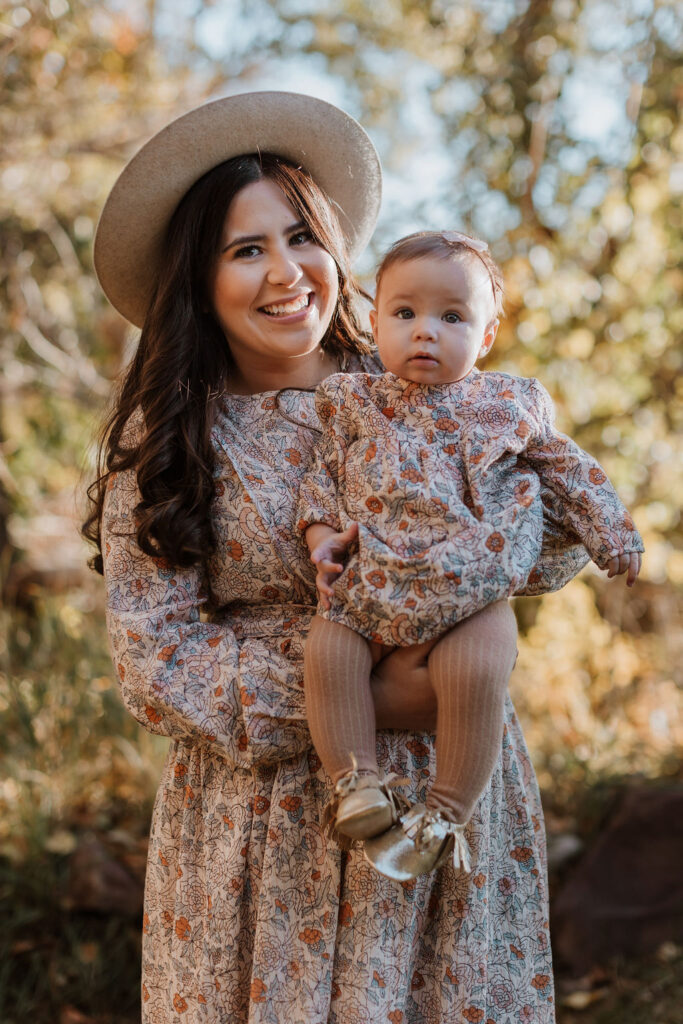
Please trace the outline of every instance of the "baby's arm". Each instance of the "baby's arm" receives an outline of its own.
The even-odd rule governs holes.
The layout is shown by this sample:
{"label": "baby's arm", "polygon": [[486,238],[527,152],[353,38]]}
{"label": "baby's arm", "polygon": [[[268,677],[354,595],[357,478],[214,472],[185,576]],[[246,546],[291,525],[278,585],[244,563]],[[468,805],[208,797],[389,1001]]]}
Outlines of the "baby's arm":
{"label": "baby's arm", "polygon": [[309,548],[311,561],[317,566],[316,585],[321,603],[325,609],[329,609],[333,593],[332,584],[344,569],[343,561],[346,557],[348,546],[358,535],[358,523],[353,523],[344,531],[337,531],[323,523],[314,523],[306,529],[305,537]]}
{"label": "baby's arm", "polygon": [[301,486],[297,510],[298,526],[304,532],[311,558],[317,567],[316,585],[323,608],[329,609],[333,582],[342,571],[348,546],[358,533],[357,524],[352,523],[343,529],[340,515],[339,486],[344,474],[345,460],[349,442],[347,418],[344,414],[345,398],[343,378],[333,378],[321,383],[316,394],[316,408],[321,426],[321,436],[315,449],[312,466]]}
{"label": "baby's arm", "polygon": [[620,555],[612,557],[604,568],[606,569],[608,578],[627,573],[627,586],[632,587],[641,568],[642,562],[642,556],[640,552],[626,552]]}
{"label": "baby's arm", "polygon": [[531,379],[526,397],[530,402],[532,425],[524,456],[546,486],[556,493],[563,503],[567,519],[596,564],[611,577],[627,573],[627,586],[632,586],[641,568],[642,540],[631,518],[605,473],[595,459],[582,449],[570,438],[555,429],[553,405],[549,395],[538,381]]}

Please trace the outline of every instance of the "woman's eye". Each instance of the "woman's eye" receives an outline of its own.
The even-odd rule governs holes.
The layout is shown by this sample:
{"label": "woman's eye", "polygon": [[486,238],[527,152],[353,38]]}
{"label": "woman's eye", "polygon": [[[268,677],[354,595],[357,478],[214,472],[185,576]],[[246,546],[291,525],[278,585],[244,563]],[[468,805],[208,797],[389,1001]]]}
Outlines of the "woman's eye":
{"label": "woman's eye", "polygon": [[406,308],[402,308],[397,311],[395,315],[400,319],[405,320],[411,319],[414,315],[411,309]]}
{"label": "woman's eye", "polygon": [[313,240],[310,231],[299,231],[290,237],[290,244],[296,246],[305,244]]}
{"label": "woman's eye", "polygon": [[454,312],[451,312],[444,314],[442,319],[448,323],[457,323],[461,321],[461,318],[459,314]]}
{"label": "woman's eye", "polygon": [[235,250],[233,257],[234,259],[249,258],[259,254],[261,250],[257,245],[248,245]]}

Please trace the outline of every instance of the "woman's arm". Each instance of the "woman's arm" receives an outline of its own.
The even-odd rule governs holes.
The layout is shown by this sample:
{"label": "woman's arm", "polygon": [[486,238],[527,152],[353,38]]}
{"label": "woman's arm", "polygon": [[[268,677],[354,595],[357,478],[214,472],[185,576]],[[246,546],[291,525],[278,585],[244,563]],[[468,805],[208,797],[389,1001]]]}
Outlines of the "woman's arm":
{"label": "woman's arm", "polygon": [[238,645],[229,627],[200,621],[200,610],[206,599],[201,572],[196,568],[174,569],[163,558],[152,558],[140,550],[135,537],[134,509],[140,499],[133,469],[119,473],[110,479],[102,523],[102,542],[107,599],[107,620],[112,657],[119,676],[124,703],[141,724],[151,732],[179,739],[190,739],[205,743],[235,763],[248,763],[239,689]]}
{"label": "woman's arm", "polygon": [[371,678],[371,688],[375,711],[377,728],[404,730],[414,732],[434,732],[436,728],[437,710],[436,696],[429,678],[427,656],[439,638],[427,643],[408,647],[396,648],[374,666]]}

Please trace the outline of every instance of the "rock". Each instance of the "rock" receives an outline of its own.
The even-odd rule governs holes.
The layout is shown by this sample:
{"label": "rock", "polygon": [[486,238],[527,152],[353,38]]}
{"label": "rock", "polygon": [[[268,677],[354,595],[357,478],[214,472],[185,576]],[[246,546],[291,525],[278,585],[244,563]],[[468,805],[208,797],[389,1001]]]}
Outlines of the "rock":
{"label": "rock", "polygon": [[626,790],[602,833],[578,863],[551,906],[551,927],[554,951],[559,964],[574,974],[583,974],[597,964],[603,964],[615,956],[638,956],[652,952],[668,942],[683,943],[683,786],[660,788],[641,786]]}
{"label": "rock", "polygon": [[569,832],[557,835],[549,835],[547,852],[548,868],[550,872],[558,871],[575,858],[583,851],[584,845],[579,837]]}
{"label": "rock", "polygon": [[67,902],[69,909],[91,911],[136,917],[141,915],[143,902],[143,883],[133,875],[99,840],[93,838],[82,842],[69,859],[69,880]]}
{"label": "rock", "polygon": [[41,514],[25,519],[15,516],[9,518],[9,538],[16,555],[10,565],[4,587],[4,597],[7,604],[30,608],[32,600],[38,592],[45,591],[54,594],[83,586],[89,575],[87,560],[91,553],[79,533],[79,525],[73,515],[59,514],[46,511]]}

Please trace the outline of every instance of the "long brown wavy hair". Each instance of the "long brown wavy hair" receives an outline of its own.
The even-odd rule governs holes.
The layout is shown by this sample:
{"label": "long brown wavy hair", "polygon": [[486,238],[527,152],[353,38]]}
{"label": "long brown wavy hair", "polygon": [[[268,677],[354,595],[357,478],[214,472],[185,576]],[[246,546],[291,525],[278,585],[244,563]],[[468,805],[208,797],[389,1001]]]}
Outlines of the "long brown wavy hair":
{"label": "long brown wavy hair", "polygon": [[[101,523],[107,483],[114,473],[135,468],[141,499],[135,509],[136,540],[145,554],[166,559],[173,566],[186,567],[202,562],[215,547],[210,508],[214,493],[215,454],[209,436],[233,365],[228,343],[212,311],[210,286],[219,252],[223,226],[232,201],[243,188],[265,178],[277,184],[319,245],[331,254],[337,266],[339,295],[336,309],[320,347],[337,356],[342,367],[349,353],[368,352],[371,347],[356,314],[360,292],[351,275],[345,239],[330,201],[306,171],[271,153],[238,156],[216,166],[199,179],[181,200],[170,222],[163,261],[136,352],[121,382],[112,412],[103,426],[98,447],[97,476],[87,492],[91,507],[81,533],[98,548],[89,565],[102,575]],[[139,414],[144,425],[138,435],[128,427]]]}

